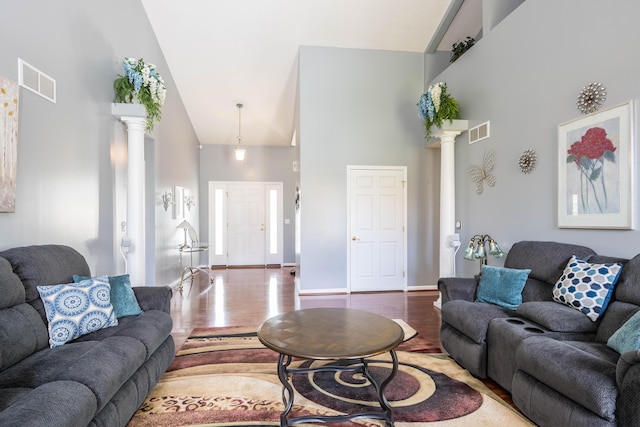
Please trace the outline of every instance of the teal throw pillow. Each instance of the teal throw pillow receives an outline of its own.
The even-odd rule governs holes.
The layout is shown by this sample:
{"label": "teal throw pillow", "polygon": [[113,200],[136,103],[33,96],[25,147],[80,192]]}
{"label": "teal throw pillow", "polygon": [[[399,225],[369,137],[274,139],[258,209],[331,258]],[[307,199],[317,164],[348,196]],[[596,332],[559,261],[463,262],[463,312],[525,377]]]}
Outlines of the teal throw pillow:
{"label": "teal throw pillow", "polygon": [[477,301],[494,304],[515,311],[522,302],[522,292],[531,269],[512,269],[482,265],[480,280],[477,293]]}
{"label": "teal throw pillow", "polygon": [[49,342],[51,349],[60,346],[71,340],[100,329],[119,325],[110,300],[110,287],[107,276],[102,276],[73,283],[48,286],[36,286],[44,305],[47,317],[49,334]]}
{"label": "teal throw pillow", "polygon": [[607,342],[607,345],[621,354],[631,351],[640,349],[640,310],[628,320],[611,336]]}
{"label": "teal throw pillow", "polygon": [[[129,274],[117,276],[109,276],[108,278],[111,288],[111,294],[110,299],[114,309],[117,318],[142,314],[143,312],[139,305],[131,284]],[[73,278],[74,282],[88,279],[90,277],[74,275]]]}
{"label": "teal throw pillow", "polygon": [[574,254],[567,264],[562,275],[553,288],[553,300],[582,312],[594,322],[604,313],[610,300],[622,269],[622,263],[610,263],[594,264],[578,259]]}

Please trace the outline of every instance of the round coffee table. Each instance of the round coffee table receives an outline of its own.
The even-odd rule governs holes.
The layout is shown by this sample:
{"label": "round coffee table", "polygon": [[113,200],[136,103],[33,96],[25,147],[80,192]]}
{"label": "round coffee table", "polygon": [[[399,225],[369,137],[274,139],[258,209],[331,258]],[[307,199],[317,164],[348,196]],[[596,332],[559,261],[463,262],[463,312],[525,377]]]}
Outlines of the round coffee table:
{"label": "round coffee table", "polygon": [[[384,394],[384,389],[397,373],[398,363],[395,348],[404,340],[404,334],[400,326],[395,322],[382,316],[361,310],[337,308],[314,308],[289,312],[268,319],[258,328],[257,336],[264,345],[280,354],[277,367],[279,379],[283,386],[283,401],[285,408],[280,417],[280,426],[309,422],[341,422],[359,418],[383,419],[388,427],[394,425],[392,410]],[[293,405],[294,393],[293,388],[289,381],[289,374],[312,373],[323,371],[360,371],[375,388],[381,409],[347,415],[329,416],[315,416],[287,417]],[[391,354],[392,370],[390,375],[380,384],[370,375],[366,358],[388,352]],[[334,364],[303,368],[293,368],[289,367],[293,357],[318,360],[355,360],[360,362],[346,365]]]}

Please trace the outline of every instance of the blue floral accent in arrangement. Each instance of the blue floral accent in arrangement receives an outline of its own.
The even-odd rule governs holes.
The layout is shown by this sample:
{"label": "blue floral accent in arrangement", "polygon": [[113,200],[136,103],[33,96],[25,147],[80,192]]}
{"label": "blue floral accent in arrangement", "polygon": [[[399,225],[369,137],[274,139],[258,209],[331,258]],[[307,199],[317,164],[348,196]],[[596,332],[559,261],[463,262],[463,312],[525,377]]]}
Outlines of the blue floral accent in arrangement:
{"label": "blue floral accent in arrangement", "polygon": [[425,138],[428,139],[431,135],[431,127],[442,128],[445,119],[451,123],[454,119],[459,119],[459,104],[447,91],[447,85],[443,81],[429,86],[427,92],[421,95],[418,102],[418,113],[420,117],[424,122],[426,134]]}
{"label": "blue floral accent in arrangement", "polygon": [[594,264],[578,259],[574,254],[569,261],[564,270],[562,275],[553,288],[553,300],[582,312],[594,322],[604,313],[610,300],[622,269],[622,263],[612,263]]}
{"label": "blue floral accent in arrangement", "polygon": [[110,286],[107,276],[101,276],[76,283],[47,286],[36,286],[44,305],[48,323],[50,348],[54,348],[83,335],[93,332],[99,329],[119,325],[110,300]]}
{"label": "blue floral accent in arrangement", "polygon": [[139,103],[145,106],[147,117],[147,121],[146,126],[147,130],[152,130],[155,123],[161,119],[161,109],[164,104],[166,96],[166,88],[163,79],[156,70],[154,64],[149,63],[145,63],[143,59],[129,58],[125,58],[122,65],[122,74],[114,82],[115,98],[115,102],[132,103]]}

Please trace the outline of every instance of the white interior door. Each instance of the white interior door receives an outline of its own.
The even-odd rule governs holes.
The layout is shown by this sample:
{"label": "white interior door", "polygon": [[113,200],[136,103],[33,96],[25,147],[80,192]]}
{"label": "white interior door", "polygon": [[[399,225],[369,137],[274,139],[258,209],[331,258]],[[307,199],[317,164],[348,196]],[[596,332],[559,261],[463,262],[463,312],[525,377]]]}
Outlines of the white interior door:
{"label": "white interior door", "polygon": [[254,265],[283,264],[283,234],[282,183],[248,182],[209,182],[209,217],[210,265],[245,266]]}
{"label": "white interior door", "polygon": [[264,184],[238,183],[228,185],[228,265],[265,265],[265,209]]}
{"label": "white interior door", "polygon": [[406,212],[406,168],[372,167],[348,167],[349,211],[349,287],[351,292],[370,291],[404,290],[406,286],[406,243],[405,234]]}

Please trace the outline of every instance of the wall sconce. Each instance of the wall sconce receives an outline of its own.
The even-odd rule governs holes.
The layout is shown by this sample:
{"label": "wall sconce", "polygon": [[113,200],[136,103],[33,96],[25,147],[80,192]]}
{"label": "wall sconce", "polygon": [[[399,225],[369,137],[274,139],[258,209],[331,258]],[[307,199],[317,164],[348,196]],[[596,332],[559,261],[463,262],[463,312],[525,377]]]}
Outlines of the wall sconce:
{"label": "wall sconce", "polygon": [[173,198],[173,194],[170,192],[165,191],[165,192],[162,196],[163,207],[164,207],[165,212],[168,210],[169,206],[173,204],[174,203]]}
{"label": "wall sconce", "polygon": [[[468,246],[464,252],[464,259],[469,261],[476,260],[480,261],[481,266],[487,264],[487,255],[491,255],[497,258],[503,258],[506,254],[501,249],[495,240],[489,235],[483,235],[477,234],[471,238]],[[489,246],[489,252],[486,251],[486,246],[487,242]]]}
{"label": "wall sconce", "polygon": [[195,200],[193,195],[188,195],[184,197],[185,205],[190,212],[191,208],[192,207],[195,205]]}

